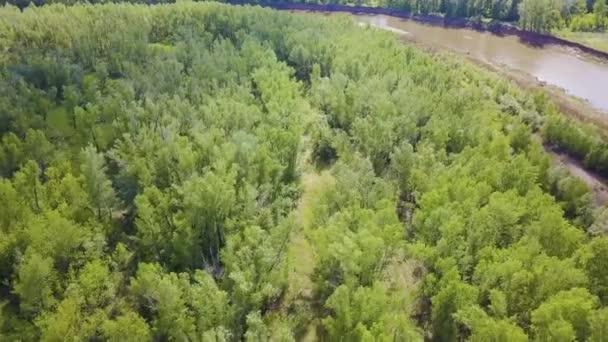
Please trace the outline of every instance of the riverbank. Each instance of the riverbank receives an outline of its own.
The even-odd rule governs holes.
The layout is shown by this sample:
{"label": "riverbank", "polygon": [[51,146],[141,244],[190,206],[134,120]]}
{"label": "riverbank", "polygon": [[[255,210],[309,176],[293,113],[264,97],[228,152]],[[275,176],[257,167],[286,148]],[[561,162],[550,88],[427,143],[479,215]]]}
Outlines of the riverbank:
{"label": "riverbank", "polygon": [[[608,113],[603,90],[608,83],[596,82],[601,75],[608,77],[608,65],[579,55],[570,49],[552,46],[544,49],[538,49],[527,47],[513,37],[496,37],[488,33],[480,33],[466,29],[446,29],[435,26],[420,25],[412,21],[380,15],[357,15],[355,20],[363,24],[394,32],[403,40],[422,49],[429,50],[433,53],[447,53],[461,56],[473,63],[501,77],[513,82],[519,87],[526,90],[534,90],[541,89],[550,96],[552,100],[565,115],[577,120],[595,125],[608,140]],[[542,68],[538,65],[545,63],[552,66]],[[576,97],[576,95],[590,96],[586,99]],[[334,12],[320,12],[326,14],[331,14]],[[562,82],[550,82],[557,80]]]}
{"label": "riverbank", "polygon": [[585,46],[587,46],[599,51],[608,52],[608,32],[583,32],[561,31],[555,31],[554,35],[562,39],[579,43]]}
{"label": "riverbank", "polygon": [[[515,83],[519,87],[526,90],[531,90],[542,89],[563,114],[578,121],[588,123],[597,127],[602,137],[608,140],[608,113],[595,108],[586,101],[575,97],[569,94],[563,88],[548,84],[524,72],[510,68],[505,65],[499,65],[484,61],[479,60],[467,54],[463,54],[469,61]],[[424,45],[418,42],[415,42],[420,45]],[[437,49],[432,50],[437,51]]]}
{"label": "riverbank", "polygon": [[[387,16],[379,15],[375,16],[359,15],[355,19],[363,25],[368,25],[384,30],[388,30],[395,33],[404,41],[430,53],[451,55],[451,58],[463,58],[481,68],[491,72],[500,78],[506,79],[513,83],[523,90],[533,91],[539,89],[543,90],[557,106],[562,113],[576,120],[594,124],[603,133],[605,138],[608,138],[608,113],[596,109],[588,102],[570,95],[563,89],[539,80],[539,79],[523,71],[512,68],[507,65],[485,58],[466,50],[465,45],[455,43],[461,48],[454,48],[454,44],[450,45],[451,48],[438,44],[436,40],[428,38],[433,36],[437,37],[438,32],[425,30],[419,31],[411,25],[401,26],[405,21],[399,19],[391,20],[386,20]],[[580,161],[563,153],[558,153],[547,147],[556,163],[562,165],[571,174],[587,184],[592,193],[593,202],[594,206],[604,206],[608,201],[608,187],[605,186],[606,180],[599,175],[586,169]],[[331,15],[336,12],[325,12],[292,10],[292,12],[305,14],[312,13],[320,13],[324,15]],[[458,30],[457,36],[463,36],[467,39],[476,40],[469,33]],[[487,43],[480,43],[488,48]],[[454,40],[459,37],[449,37]]]}
{"label": "riverbank", "polygon": [[567,169],[570,174],[587,184],[593,195],[592,199],[594,207],[601,207],[608,203],[608,183],[606,179],[594,172],[587,170],[581,162],[565,153],[549,149],[545,150],[552,156],[555,161],[566,169]]}
{"label": "riverbank", "polygon": [[[547,84],[524,72],[510,68],[503,64],[497,64],[478,59],[468,53],[460,53],[430,45],[417,39],[413,35],[396,32],[403,41],[434,54],[447,54],[459,56],[478,66],[512,82],[524,90],[531,90],[542,89],[557,106],[562,113],[574,119],[595,125],[604,138],[608,140],[608,114],[594,108],[587,102],[569,95],[561,88]],[[556,163],[567,169],[569,173],[584,182],[591,189],[593,205],[598,208],[608,204],[608,180],[596,173],[585,168],[582,162],[564,152],[559,152],[546,146],[546,151],[551,155]]]}
{"label": "riverbank", "polygon": [[341,5],[328,5],[293,3],[276,3],[241,1],[222,1],[225,3],[233,5],[248,5],[265,7],[280,10],[314,11],[323,12],[338,12],[358,14],[384,15],[412,20],[425,24],[436,25],[453,28],[469,28],[477,31],[486,32],[490,32],[499,36],[506,35],[511,35],[516,36],[524,43],[537,47],[542,47],[548,45],[556,45],[576,49],[588,55],[608,61],[608,51],[601,51],[574,41],[569,40],[550,35],[529,31],[523,30],[515,26],[504,23],[496,22],[485,23],[477,21],[473,21],[466,18],[452,18],[430,14],[416,14],[402,10],[378,7],[355,6]]}

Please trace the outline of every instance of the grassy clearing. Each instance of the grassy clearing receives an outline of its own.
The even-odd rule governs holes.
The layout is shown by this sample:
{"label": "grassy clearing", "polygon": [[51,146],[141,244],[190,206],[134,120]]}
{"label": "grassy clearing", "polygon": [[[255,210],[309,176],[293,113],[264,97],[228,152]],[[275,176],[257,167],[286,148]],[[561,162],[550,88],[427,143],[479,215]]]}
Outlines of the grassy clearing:
{"label": "grassy clearing", "polygon": [[562,31],[558,31],[553,33],[557,37],[578,43],[592,48],[598,50],[608,53],[608,32],[580,32]]}
{"label": "grassy clearing", "polygon": [[279,320],[284,319],[290,320],[295,328],[299,341],[318,341],[317,330],[321,323],[320,319],[309,313],[315,312],[318,305],[314,298],[314,286],[312,278],[316,263],[315,251],[307,237],[307,233],[313,223],[314,217],[313,209],[315,201],[322,195],[323,190],[333,182],[333,178],[328,171],[316,172],[311,164],[306,160],[302,160],[300,167],[302,174],[301,178],[302,194],[295,215],[295,222],[296,226],[292,232],[288,253],[289,264],[288,287],[279,310],[270,315],[270,325]]}

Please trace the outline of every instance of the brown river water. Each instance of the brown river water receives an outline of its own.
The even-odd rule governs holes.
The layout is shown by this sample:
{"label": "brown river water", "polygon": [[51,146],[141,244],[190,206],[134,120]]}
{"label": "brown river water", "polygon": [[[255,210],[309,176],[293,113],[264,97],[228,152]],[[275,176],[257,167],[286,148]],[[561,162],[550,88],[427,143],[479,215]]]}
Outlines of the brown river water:
{"label": "brown river water", "polygon": [[551,45],[547,45],[541,48],[528,45],[515,36],[500,36],[487,32],[481,32],[469,29],[448,28],[424,24],[410,20],[381,15],[353,15],[356,21],[394,32],[399,34],[410,40],[417,41],[430,46],[449,50],[468,55],[472,58],[499,67],[505,67],[531,75],[540,81],[563,89],[569,94],[587,101],[592,106],[602,111],[608,112],[608,62],[585,56],[574,49]]}

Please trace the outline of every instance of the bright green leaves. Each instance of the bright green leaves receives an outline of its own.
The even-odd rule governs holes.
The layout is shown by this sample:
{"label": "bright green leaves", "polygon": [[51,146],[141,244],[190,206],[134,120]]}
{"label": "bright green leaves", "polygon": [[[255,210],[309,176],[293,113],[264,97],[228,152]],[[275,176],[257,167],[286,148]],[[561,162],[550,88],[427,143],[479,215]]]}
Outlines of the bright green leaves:
{"label": "bright green leaves", "polygon": [[459,279],[459,275],[454,260],[450,259],[441,260],[439,265],[443,277],[438,283],[437,293],[431,299],[433,309],[432,316],[433,331],[439,340],[450,341],[458,338],[458,327],[454,315],[459,310],[475,304],[478,300],[479,290],[474,286],[467,284]]}
{"label": "bright green leaves", "polygon": [[132,342],[145,342],[150,340],[151,336],[150,330],[146,322],[138,315],[132,312],[126,312],[128,313],[118,316],[115,320],[107,321],[105,322],[102,327],[104,333],[104,337],[110,342],[121,342],[125,341]]}
{"label": "bright green leaves", "polygon": [[287,287],[287,272],[288,268],[287,247],[294,222],[289,219],[267,231],[257,226],[245,227],[242,232],[233,235],[229,237],[226,247],[222,253],[222,259],[225,265],[227,276],[225,282],[232,296],[232,300],[236,305],[237,315],[236,319],[237,329],[241,329],[245,319],[249,313],[265,309],[280,297]]}
{"label": "bright green leaves", "polygon": [[154,187],[146,188],[142,194],[136,197],[135,202],[138,210],[137,217],[135,221],[140,242],[146,254],[156,260],[171,264],[175,267],[181,269],[206,265],[219,268],[219,252],[225,243],[228,217],[235,213],[236,196],[234,185],[235,181],[234,174],[219,175],[210,172],[200,177],[194,176],[184,183],[176,192],[168,190],[164,192]]}
{"label": "bright green leaves", "polygon": [[475,270],[474,281],[484,291],[489,291],[495,288],[499,288],[506,297],[507,309],[507,317],[516,316],[520,323],[529,320],[529,312],[535,308],[552,295],[562,290],[583,286],[587,284],[587,278],[583,271],[575,267],[571,260],[560,260],[554,257],[549,257],[540,252],[540,245],[533,243],[523,243],[515,248],[507,250],[486,249],[480,253],[481,259]]}
{"label": "bright green leaves", "polygon": [[228,294],[220,289],[213,278],[208,274],[202,271],[195,271],[194,275],[191,277],[193,285],[185,287],[184,296],[186,303],[191,306],[194,312],[196,312],[195,323],[199,331],[208,332],[218,328],[227,327],[232,317],[232,310],[230,307]]}
{"label": "bright green leaves", "polygon": [[62,301],[58,306],[55,312],[43,318],[41,322],[39,323],[43,332],[41,337],[41,341],[50,342],[56,342],[63,341],[67,336],[76,337],[78,336],[85,317],[82,317],[79,306],[81,306],[77,298],[69,298]]}
{"label": "bright green leaves", "polygon": [[603,174],[608,172],[608,155],[606,152],[606,145],[596,127],[588,124],[580,123],[568,118],[554,114],[549,116],[542,132],[545,142],[567,152],[571,156],[576,158],[584,162],[586,166]]}
{"label": "bright green leaves", "polygon": [[394,149],[390,156],[391,164],[390,172],[397,182],[402,193],[406,193],[412,189],[412,172],[414,161],[414,154],[413,147],[408,143],[404,143],[394,148]]}
{"label": "bright green leaves", "polygon": [[608,301],[608,239],[605,237],[598,237],[593,239],[590,243],[579,250],[579,262],[585,270],[589,279],[589,290],[598,297],[604,306]]}
{"label": "bright green leaves", "polygon": [[117,203],[117,200],[111,183],[106,174],[106,165],[103,154],[97,152],[93,146],[89,146],[83,150],[82,155],[83,162],[81,166],[81,171],[84,177],[84,187],[89,196],[89,200],[97,215],[100,220],[104,217],[107,219],[111,218],[112,212]]}
{"label": "bright green leaves", "polygon": [[22,143],[19,139],[14,133],[10,132],[2,137],[2,142],[0,146],[0,174],[4,177],[9,177],[14,171],[18,169],[23,160],[23,150]]}
{"label": "bright green leaves", "polygon": [[129,341],[142,341],[150,338],[149,328],[144,320],[136,314],[124,307],[125,303],[122,299],[116,297],[118,285],[121,280],[117,273],[111,273],[111,269],[103,261],[93,260],[82,268],[75,281],[69,284],[65,292],[65,297],[55,308],[42,314],[36,324],[41,332],[41,341],[62,341],[68,336],[80,340],[86,340],[102,338],[115,341],[120,338]]}
{"label": "bright green leaves", "polygon": [[173,239],[173,235],[177,228],[173,217],[175,210],[171,203],[169,195],[154,187],[147,187],[141,194],[136,197],[134,202],[137,209],[137,215],[135,219],[135,223],[140,246],[140,253],[150,260],[160,261],[161,260],[167,261],[171,260],[172,254],[172,248],[171,243]]}
{"label": "bright green leaves", "polygon": [[[20,297],[23,310],[27,312],[37,312],[42,309],[49,309],[54,302],[55,291],[66,288],[57,274],[66,273],[85,264],[88,259],[100,256],[104,245],[103,239],[89,228],[78,225],[63,217],[55,211],[50,211],[29,221],[27,228],[23,233],[23,243],[27,243],[28,247],[24,257],[17,269],[18,278],[13,289]],[[107,271],[92,280],[86,280],[86,277],[94,277],[99,270],[94,269],[87,271],[90,275],[84,275],[85,289],[90,291],[86,296],[91,296],[90,305],[95,306],[106,303],[112,298],[112,294],[106,295],[104,302],[100,302],[100,294],[92,290],[96,286],[102,286],[108,279]]]}
{"label": "bright green leaves", "polygon": [[173,273],[165,274],[158,264],[141,264],[135,277],[130,286],[130,291],[135,297],[139,307],[149,313],[151,317],[145,317],[152,320],[153,327],[157,330],[157,334],[166,338],[177,340],[187,339],[195,334],[195,328],[193,318],[187,311],[183,291],[180,285],[180,279],[178,275]]}
{"label": "bright green leaves", "polygon": [[104,307],[115,301],[116,288],[116,283],[115,281],[116,275],[111,273],[111,271],[105,263],[97,259],[86,264],[80,272],[77,281],[78,288],[85,300],[85,304],[90,308]]}
{"label": "bright green leaves", "polygon": [[539,242],[548,256],[556,256],[560,258],[566,258],[572,256],[575,251],[579,248],[584,239],[584,232],[567,223],[557,210],[546,211],[542,213],[538,221],[531,224],[528,230],[528,235]]}
{"label": "bright green leaves", "polygon": [[40,168],[35,162],[30,159],[14,177],[14,186],[18,190],[29,209],[36,213],[40,213],[44,205],[42,195],[42,185],[40,181]]}
{"label": "bright green leaves", "polygon": [[29,129],[26,133],[25,139],[22,146],[24,155],[31,160],[35,161],[39,165],[42,167],[47,167],[50,163],[55,152],[53,146],[47,139],[44,132],[39,130],[35,130]]}
{"label": "bright green leaves", "polygon": [[519,23],[524,29],[537,32],[548,32],[553,28],[558,27],[563,25],[563,20],[560,15],[561,6],[556,2],[548,0],[523,0],[518,7],[518,10],[520,17]]}
{"label": "bright green leaves", "polygon": [[164,338],[179,340],[185,339],[198,340],[206,334],[215,334],[209,331],[231,324],[231,310],[227,298],[226,293],[220,290],[208,274],[198,271],[192,277],[186,274],[165,273],[158,264],[140,264],[138,271],[130,286],[130,292],[135,298],[139,309],[147,313],[145,318],[151,320],[156,336]]}
{"label": "bright green leaves", "polygon": [[352,287],[359,285],[369,286],[379,276],[385,262],[396,252],[400,242],[402,229],[393,208],[388,207],[388,202],[378,203],[378,206],[386,205],[377,210],[361,209],[353,208],[344,210],[332,217],[326,226],[318,227],[312,234],[313,245],[317,251],[319,261],[313,277],[316,279],[318,290],[323,296],[328,296],[339,284],[346,284]]}
{"label": "bright green leaves", "polygon": [[576,339],[580,341],[587,340],[591,334],[591,330],[589,322],[592,312],[597,305],[597,298],[590,294],[587,290],[579,288],[575,288],[568,291],[559,292],[544,303],[532,312],[532,319],[533,331],[538,341],[563,341]]}
{"label": "bright green leaves", "polygon": [[593,312],[589,318],[590,322],[591,334],[588,341],[596,342],[603,341],[608,338],[608,308],[602,308]]}
{"label": "bright green leaves", "polygon": [[69,165],[65,163],[56,167],[50,167],[46,169],[45,174],[47,180],[44,187],[45,202],[48,207],[59,212],[62,216],[78,222],[85,222],[96,215],[89,201],[89,194],[86,192],[82,176],[76,177],[69,171]]}
{"label": "bright green leaves", "polygon": [[183,264],[187,264],[187,259],[194,260],[202,256],[207,265],[219,266],[218,254],[225,241],[226,220],[233,213],[235,202],[234,174],[225,174],[220,176],[210,172],[200,177],[194,177],[184,183],[179,193],[183,198],[183,210],[180,216],[180,225],[183,230],[178,230],[176,238],[179,242],[177,246],[187,246],[190,240],[195,243],[193,250],[176,253],[178,258],[188,257]]}
{"label": "bright green leaves", "polygon": [[27,227],[27,236],[29,248],[45,256],[51,257],[55,262],[58,268],[65,271],[71,262],[80,261],[82,253],[79,249],[84,247],[84,243],[90,238],[92,232],[61,216],[56,212],[52,211],[37,217],[29,223],[29,227]]}
{"label": "bright green leaves", "polygon": [[24,313],[35,316],[43,310],[48,309],[53,305],[56,300],[53,292],[56,286],[57,278],[56,272],[53,268],[53,260],[48,257],[43,257],[36,253],[29,253],[24,259],[18,267],[17,275],[17,279],[14,286],[15,293],[19,296],[21,309]]}
{"label": "bright green leaves", "polygon": [[247,325],[247,331],[245,334],[245,341],[250,342],[276,341],[279,342],[292,342],[296,341],[290,327],[289,322],[281,319],[276,319],[270,322],[263,319],[262,315],[258,312],[252,312],[246,317]]}
{"label": "bright green leaves", "polygon": [[273,121],[280,126],[297,123],[288,121],[296,118],[292,114],[305,114],[300,111],[307,109],[308,104],[300,99],[299,95],[301,91],[300,85],[291,79],[291,70],[284,64],[276,63],[272,68],[266,67],[257,68],[252,75],[252,79],[254,83],[256,92],[253,93],[258,95],[264,109],[271,117],[269,119]]}
{"label": "bright green leaves", "polygon": [[470,331],[469,341],[474,342],[484,342],[488,341],[499,342],[524,342],[528,341],[528,337],[521,327],[506,319],[495,319],[490,316],[482,309],[476,306],[471,306],[460,310],[455,316],[459,322],[465,325]]}
{"label": "bright green leaves", "polygon": [[421,336],[409,319],[410,305],[405,288],[411,285],[406,279],[403,287],[390,287],[386,284],[403,284],[398,280],[402,275],[393,274],[386,268],[389,263],[394,266],[391,270],[402,273],[400,248],[403,240],[404,228],[397,215],[393,202],[395,195],[387,182],[375,176],[371,163],[356,154],[339,162],[332,167],[332,178],[326,178],[322,186],[314,194],[316,201],[307,203],[306,232],[316,253],[316,264],[311,278],[314,284],[314,295],[321,300],[329,311],[323,320],[326,339],[334,340],[341,338],[356,341],[421,341]]}
{"label": "bright green leaves", "polygon": [[324,304],[331,311],[331,315],[323,320],[323,324],[328,333],[328,337],[332,340],[341,339],[356,341],[421,341],[422,339],[419,332],[409,320],[407,309],[408,304],[403,295],[388,289],[381,282],[375,282],[371,287],[357,287],[353,289],[345,285],[339,286]]}
{"label": "bright green leaves", "polygon": [[0,231],[6,233],[14,229],[18,222],[20,222],[29,211],[22,201],[21,197],[10,181],[6,179],[0,179]]}
{"label": "bright green leaves", "polygon": [[89,199],[92,207],[96,209],[98,218],[101,219],[103,215],[109,218],[112,214],[112,210],[116,203],[116,199],[112,185],[106,174],[106,164],[103,155],[97,152],[95,148],[90,145],[82,151],[82,158],[83,162],[81,167],[81,171],[85,180],[85,189],[89,195]]}
{"label": "bright green leaves", "polygon": [[473,222],[468,233],[472,235],[470,241],[471,249],[476,252],[483,247],[494,245],[505,247],[510,245],[522,237],[524,234],[525,229],[522,223],[523,218],[526,208],[522,198],[513,191],[503,193],[494,193],[490,195],[488,203],[477,212],[473,214]]}

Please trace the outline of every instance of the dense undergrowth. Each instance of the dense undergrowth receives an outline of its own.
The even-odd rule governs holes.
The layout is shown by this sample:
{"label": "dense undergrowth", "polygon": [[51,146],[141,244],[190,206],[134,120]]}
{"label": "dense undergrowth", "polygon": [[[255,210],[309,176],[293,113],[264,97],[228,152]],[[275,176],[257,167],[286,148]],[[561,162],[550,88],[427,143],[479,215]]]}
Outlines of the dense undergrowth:
{"label": "dense undergrowth", "polygon": [[[606,215],[594,215],[585,185],[553,166],[533,132],[543,131],[551,143],[578,146],[574,138],[565,136],[562,118],[542,94],[527,95],[457,58],[430,55],[402,44],[391,34],[359,27],[346,18],[321,18],[215,4],[183,4],[148,6],[119,4],[105,5],[47,6],[22,12],[10,7],[0,9],[0,132],[2,136],[0,152],[0,340],[96,340],[285,341],[301,338],[314,325],[319,339],[407,341],[424,339],[494,341],[605,339],[608,320],[608,239],[604,237]],[[306,225],[295,216],[302,188],[300,167],[307,155],[330,178],[303,202]],[[293,237],[304,238],[315,255],[313,274],[294,273]],[[297,276],[309,277],[310,294],[292,288]],[[590,164],[596,154],[580,148]]]}

